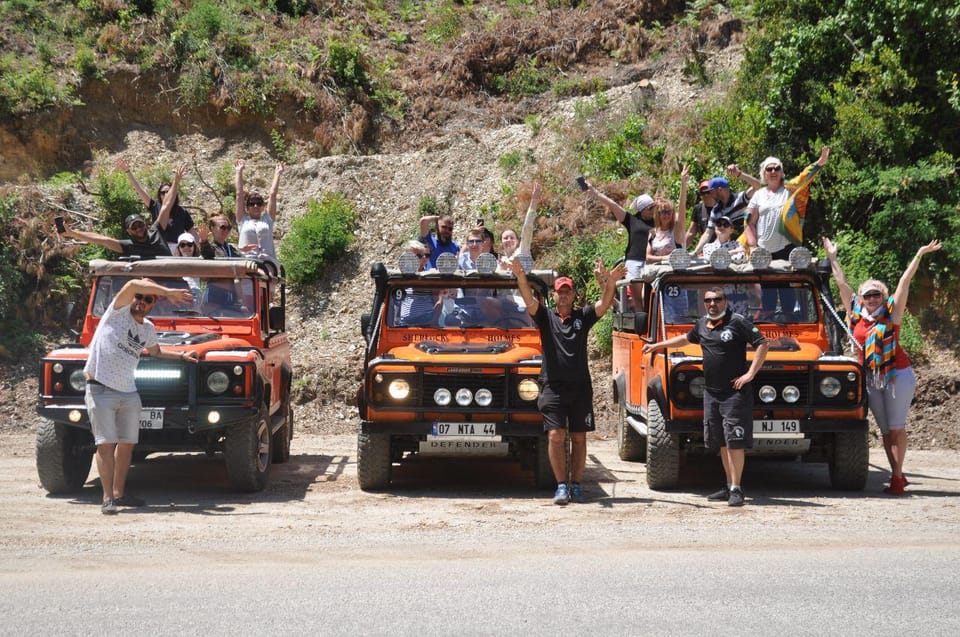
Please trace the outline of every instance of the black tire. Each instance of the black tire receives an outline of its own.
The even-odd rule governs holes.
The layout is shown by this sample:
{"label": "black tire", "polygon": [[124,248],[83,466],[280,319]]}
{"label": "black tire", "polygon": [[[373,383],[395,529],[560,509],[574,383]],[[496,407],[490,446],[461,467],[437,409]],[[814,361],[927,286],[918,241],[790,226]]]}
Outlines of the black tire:
{"label": "black tire", "polygon": [[268,481],[272,455],[272,439],[266,409],[261,409],[256,419],[250,422],[236,425],[229,429],[224,440],[223,451],[228,479],[236,490],[246,492],[256,492],[264,489]]}
{"label": "black tire", "polygon": [[646,462],[647,456],[647,451],[646,440],[634,429],[626,421],[627,412],[624,406],[620,404],[618,412],[618,450],[620,459],[626,461],[633,461]]}
{"label": "black tire", "polygon": [[646,471],[648,487],[655,490],[669,489],[677,486],[679,482],[680,453],[678,436],[666,431],[665,422],[659,405],[655,400],[651,400],[648,405],[647,416],[647,454]]}
{"label": "black tire", "polygon": [[94,440],[89,432],[42,418],[38,427],[36,443],[36,464],[39,478],[43,488],[52,494],[65,494],[79,491],[85,483],[90,471],[94,450]]}
{"label": "black tire", "polygon": [[554,490],[557,486],[549,456],[549,439],[547,434],[543,433],[537,438],[536,447],[535,484],[537,489],[548,490]]}
{"label": "black tire", "polygon": [[866,484],[869,470],[869,445],[866,431],[860,432],[839,432],[834,434],[834,441],[828,466],[831,484],[832,488],[839,490],[863,490]]}
{"label": "black tire", "polygon": [[361,431],[358,435],[357,467],[359,486],[364,491],[385,489],[390,485],[392,464],[390,434],[378,434],[366,433]]}
{"label": "black tire", "polygon": [[288,400],[284,407],[284,425],[273,434],[272,447],[272,462],[275,464],[282,464],[288,462],[290,458],[291,441],[293,434],[293,413],[291,404]]}

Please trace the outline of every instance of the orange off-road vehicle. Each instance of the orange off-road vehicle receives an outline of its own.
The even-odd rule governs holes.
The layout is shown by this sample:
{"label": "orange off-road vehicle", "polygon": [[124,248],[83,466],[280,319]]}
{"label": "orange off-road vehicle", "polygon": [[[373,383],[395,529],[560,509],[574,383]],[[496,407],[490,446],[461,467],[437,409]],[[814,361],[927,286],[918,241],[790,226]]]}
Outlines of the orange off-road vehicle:
{"label": "orange off-road vehicle", "polygon": [[677,486],[686,459],[706,453],[703,440],[703,389],[702,356],[699,346],[689,345],[643,355],[642,345],[687,333],[704,312],[703,294],[712,287],[722,287],[731,310],[752,319],[771,344],[765,363],[754,381],[754,447],[750,454],[781,455],[828,463],[831,484],[836,489],[859,490],[865,486],[868,468],[867,409],[864,371],[858,360],[843,354],[842,333],[832,301],[829,285],[829,267],[809,265],[809,253],[804,248],[793,265],[780,261],[769,263],[769,254],[760,249],[750,256],[754,262],[734,265],[722,258],[709,262],[691,263],[688,256],[678,254],[673,266],[659,266],[645,269],[643,282],[621,287],[614,318],[612,380],[619,411],[618,426],[619,452],[621,459],[646,462],[648,486],[657,490]]}
{"label": "orange off-road vehicle", "polygon": [[[363,378],[359,391],[358,474],[360,487],[365,490],[387,488],[395,465],[413,456],[447,456],[480,455],[509,457],[534,470],[537,485],[550,486],[552,479],[541,415],[537,408],[542,347],[539,332],[524,306],[513,275],[455,271],[455,259],[448,268],[443,254],[437,265],[442,271],[416,272],[416,260],[407,271],[389,270],[381,263],[374,263],[370,272],[375,284],[372,312],[361,319],[366,345]],[[542,300],[553,281],[553,272],[534,271],[528,276],[532,287]]]}
{"label": "orange off-road vehicle", "polygon": [[142,357],[134,377],[142,402],[139,442],[133,456],[140,461],[152,452],[196,451],[223,452],[228,479],[240,491],[258,491],[266,485],[271,464],[289,460],[293,425],[290,392],[292,373],[289,342],[285,330],[285,286],[282,269],[273,262],[255,259],[200,259],[176,257],[120,262],[96,260],[89,265],[94,279],[79,342],[60,346],[42,359],[40,367],[36,463],[42,487],[53,494],[78,490],[87,479],[95,446],[84,401],[87,348],[102,315],[129,279],[148,277],[162,286],[193,290],[193,306],[174,306],[161,297],[147,316],[156,326],[160,346],[168,350],[197,353],[200,363]]}

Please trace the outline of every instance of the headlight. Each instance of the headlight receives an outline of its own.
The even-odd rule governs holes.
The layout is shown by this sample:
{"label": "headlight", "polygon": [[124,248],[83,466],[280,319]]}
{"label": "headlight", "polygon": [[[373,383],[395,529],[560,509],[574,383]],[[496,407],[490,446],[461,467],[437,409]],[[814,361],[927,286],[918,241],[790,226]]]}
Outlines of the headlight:
{"label": "headlight", "polygon": [[784,400],[788,403],[794,403],[798,401],[800,397],[800,392],[797,386],[789,385],[784,388],[782,393]]}
{"label": "headlight", "polygon": [[765,385],[760,388],[758,393],[760,400],[765,403],[769,403],[773,402],[776,398],[777,394],[775,388],[769,385]]}
{"label": "headlight", "polygon": [[391,381],[388,387],[388,393],[393,400],[404,400],[410,395],[410,386],[407,380],[399,378]]}
{"label": "headlight", "polygon": [[436,404],[440,406],[446,406],[450,404],[452,397],[451,392],[446,388],[438,388],[434,393],[433,397]]}
{"label": "headlight", "polygon": [[702,398],[704,394],[705,382],[705,378],[702,376],[698,376],[690,381],[689,390],[692,396],[696,398]]}
{"label": "headlight", "polygon": [[69,384],[74,391],[81,392],[85,390],[86,380],[84,372],[82,368],[73,371],[69,377]]}
{"label": "headlight", "polygon": [[519,398],[524,401],[532,401],[538,398],[540,391],[539,384],[533,379],[527,378],[520,381],[517,388]]}
{"label": "headlight", "polygon": [[211,372],[207,377],[206,382],[209,391],[215,394],[220,394],[226,391],[229,386],[229,378],[225,372],[219,370]]}
{"label": "headlight", "polygon": [[483,388],[478,390],[475,395],[475,400],[478,405],[482,407],[488,407],[492,402],[493,397],[492,392],[488,389]]}
{"label": "headlight", "polygon": [[841,392],[841,384],[839,380],[832,376],[826,376],[819,382],[819,388],[822,395],[828,398],[834,398]]}
{"label": "headlight", "polygon": [[457,390],[455,399],[456,399],[457,404],[464,407],[469,405],[472,401],[473,397],[471,390],[465,388],[461,388]]}

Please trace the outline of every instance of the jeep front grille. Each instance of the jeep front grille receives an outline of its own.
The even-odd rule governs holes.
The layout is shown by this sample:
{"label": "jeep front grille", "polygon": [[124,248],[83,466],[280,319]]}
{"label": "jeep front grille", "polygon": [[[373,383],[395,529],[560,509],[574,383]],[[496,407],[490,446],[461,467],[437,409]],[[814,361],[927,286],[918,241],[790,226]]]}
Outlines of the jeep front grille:
{"label": "jeep front grille", "polygon": [[156,360],[146,357],[141,359],[135,374],[135,382],[143,404],[148,405],[180,405],[189,404],[190,368],[176,361]]}

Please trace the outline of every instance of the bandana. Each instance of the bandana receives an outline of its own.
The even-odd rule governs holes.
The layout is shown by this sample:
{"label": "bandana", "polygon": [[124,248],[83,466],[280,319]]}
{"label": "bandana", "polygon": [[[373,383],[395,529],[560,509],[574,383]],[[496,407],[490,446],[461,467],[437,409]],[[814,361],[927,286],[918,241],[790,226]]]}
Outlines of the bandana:
{"label": "bandana", "polygon": [[883,389],[888,381],[893,382],[895,372],[894,361],[897,344],[895,327],[892,323],[893,297],[889,296],[873,315],[867,314],[862,305],[861,298],[858,294],[854,299],[851,317],[851,327],[861,320],[866,320],[872,323],[867,333],[863,349],[864,363],[872,373],[872,386]]}

